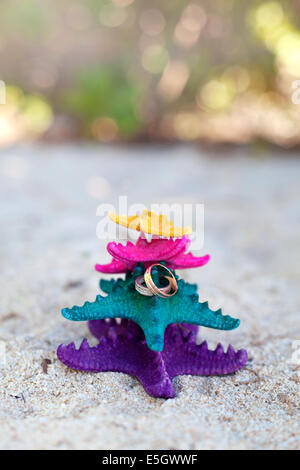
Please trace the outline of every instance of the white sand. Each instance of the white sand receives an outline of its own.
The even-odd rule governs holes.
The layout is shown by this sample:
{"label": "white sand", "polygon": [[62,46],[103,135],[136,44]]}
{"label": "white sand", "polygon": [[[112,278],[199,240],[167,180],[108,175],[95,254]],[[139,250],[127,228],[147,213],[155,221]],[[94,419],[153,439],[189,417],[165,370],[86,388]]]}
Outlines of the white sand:
{"label": "white sand", "polygon": [[[118,149],[85,146],[53,148],[36,147],[5,150],[0,153],[1,255],[0,346],[0,449],[107,449],[295,449],[300,447],[299,402],[300,364],[292,363],[293,341],[300,340],[299,304],[300,252],[299,225],[299,181],[300,161],[285,154],[279,159],[270,155],[260,158],[243,155],[214,157],[187,147]],[[230,342],[236,347],[246,347],[251,359],[246,369],[233,376],[212,378],[182,377],[175,378],[176,398],[168,400],[150,398],[135,378],[115,373],[89,374],[69,370],[57,360],[55,351],[58,344],[75,340],[78,345],[84,336],[90,337],[85,324],[69,322],[61,317],[60,308],[95,298],[99,276],[93,269],[94,262],[106,262],[105,242],[96,239],[96,206],[102,202],[116,203],[118,194],[129,194],[131,203],[168,201],[205,202],[205,244],[202,254],[208,252],[213,256],[208,266],[181,274],[188,280],[199,283],[200,300],[209,300],[212,307],[222,306],[224,312],[241,319],[241,328],[232,332],[217,332],[203,328],[200,333],[213,347],[220,339],[225,346]],[[42,363],[44,359],[50,359],[47,374],[43,372]],[[105,179],[100,193],[95,176]]]}

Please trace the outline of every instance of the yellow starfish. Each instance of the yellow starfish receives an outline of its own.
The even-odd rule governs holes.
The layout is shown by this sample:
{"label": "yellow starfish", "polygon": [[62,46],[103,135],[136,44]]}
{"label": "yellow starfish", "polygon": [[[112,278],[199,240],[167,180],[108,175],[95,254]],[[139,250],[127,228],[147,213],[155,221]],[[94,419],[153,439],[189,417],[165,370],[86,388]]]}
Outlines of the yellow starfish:
{"label": "yellow starfish", "polygon": [[116,214],[110,210],[109,217],[116,223],[125,227],[145,233],[150,234],[166,237],[181,237],[185,235],[189,235],[193,232],[190,226],[182,227],[175,227],[172,221],[168,220],[167,216],[163,214],[159,215],[152,211],[145,209],[140,216],[136,214],[132,216],[120,215]]}

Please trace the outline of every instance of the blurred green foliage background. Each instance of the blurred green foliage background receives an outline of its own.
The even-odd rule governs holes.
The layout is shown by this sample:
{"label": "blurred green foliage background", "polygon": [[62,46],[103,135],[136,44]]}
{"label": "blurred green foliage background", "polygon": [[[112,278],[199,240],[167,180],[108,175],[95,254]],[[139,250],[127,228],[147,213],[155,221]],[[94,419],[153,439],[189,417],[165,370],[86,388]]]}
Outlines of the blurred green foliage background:
{"label": "blurred green foliage background", "polygon": [[300,141],[300,107],[298,103],[297,82],[300,76],[300,0],[272,1],[221,0],[210,1],[156,0],[2,0],[0,6],[0,79],[6,91],[6,104],[0,105],[0,144],[6,145],[21,139],[43,138],[50,140],[89,138],[108,143],[119,141],[197,141],[245,143],[260,139],[287,147],[297,146]]}

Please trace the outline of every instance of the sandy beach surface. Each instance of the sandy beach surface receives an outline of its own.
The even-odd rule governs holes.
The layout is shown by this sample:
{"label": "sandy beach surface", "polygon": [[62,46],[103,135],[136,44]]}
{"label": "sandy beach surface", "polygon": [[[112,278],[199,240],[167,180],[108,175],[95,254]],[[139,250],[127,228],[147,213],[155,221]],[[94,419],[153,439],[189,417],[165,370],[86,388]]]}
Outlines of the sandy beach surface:
{"label": "sandy beach surface", "polygon": [[[31,146],[0,151],[1,256],[0,343],[0,449],[300,449],[300,357],[299,282],[300,278],[299,193],[300,160],[290,155],[252,155],[245,149],[214,155],[214,151],[185,147],[100,147],[81,144],[77,146]],[[235,348],[246,348],[250,358],[244,370],[227,377],[199,377],[181,376],[174,379],[176,398],[167,400],[149,397],[135,378],[119,373],[84,373],[67,369],[56,357],[57,345],[75,340],[77,347],[85,336],[95,345],[85,323],[68,322],[60,314],[61,308],[94,299],[98,291],[99,273],[94,271],[94,264],[110,261],[105,249],[107,241],[96,238],[96,207],[102,203],[118,204],[118,195],[128,195],[129,203],[180,202],[205,203],[205,241],[201,254],[211,253],[211,262],[205,267],[179,273],[189,282],[198,282],[200,301],[208,300],[213,309],[222,307],[224,313],[241,319],[241,327],[231,332],[217,331],[201,328],[199,334],[213,348],[219,340],[225,347],[231,342]]]}

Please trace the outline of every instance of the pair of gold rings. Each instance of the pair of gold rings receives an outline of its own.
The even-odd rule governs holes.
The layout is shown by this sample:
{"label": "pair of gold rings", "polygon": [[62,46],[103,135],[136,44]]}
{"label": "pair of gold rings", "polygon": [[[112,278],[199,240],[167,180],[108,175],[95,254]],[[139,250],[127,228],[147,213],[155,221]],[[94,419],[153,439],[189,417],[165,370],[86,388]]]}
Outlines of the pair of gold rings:
{"label": "pair of gold rings", "polygon": [[[153,264],[145,271],[144,275],[138,277],[135,282],[135,287],[138,292],[143,295],[147,296],[151,296],[155,295],[163,298],[167,298],[175,295],[178,289],[176,280],[172,272],[162,264]],[[158,267],[163,268],[169,274],[162,277],[168,280],[168,284],[166,286],[158,288],[155,284],[152,278],[151,272],[153,267]]]}

